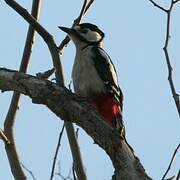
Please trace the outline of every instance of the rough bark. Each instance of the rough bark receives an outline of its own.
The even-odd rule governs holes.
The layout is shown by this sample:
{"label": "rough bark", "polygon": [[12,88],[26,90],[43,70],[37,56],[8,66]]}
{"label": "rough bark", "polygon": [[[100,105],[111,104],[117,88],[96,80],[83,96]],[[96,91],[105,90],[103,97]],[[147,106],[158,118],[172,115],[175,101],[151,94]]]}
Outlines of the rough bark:
{"label": "rough bark", "polygon": [[114,179],[119,180],[143,180],[150,179],[146,173],[138,158],[135,156],[133,151],[129,147],[126,141],[120,137],[119,133],[114,129],[113,129],[104,122],[98,113],[95,112],[85,101],[85,100],[72,93],[66,88],[57,86],[56,84],[46,80],[42,80],[30,75],[25,74],[3,68],[0,68],[0,89],[3,91],[8,91],[13,90],[28,96],[31,98],[33,103],[46,105],[48,108],[60,118],[66,121],[73,122],[84,129],[93,139],[100,147],[104,149],[111,159],[111,160],[115,169]]}

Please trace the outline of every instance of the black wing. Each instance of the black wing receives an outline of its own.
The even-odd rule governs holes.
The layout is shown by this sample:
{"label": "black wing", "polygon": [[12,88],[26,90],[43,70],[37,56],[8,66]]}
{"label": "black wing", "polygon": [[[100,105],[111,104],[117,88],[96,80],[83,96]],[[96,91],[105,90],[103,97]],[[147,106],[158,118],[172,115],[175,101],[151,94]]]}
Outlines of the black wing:
{"label": "black wing", "polygon": [[95,46],[93,46],[92,49],[94,56],[92,57],[95,65],[96,71],[97,69],[98,74],[103,81],[107,89],[108,93],[110,93],[120,104],[122,109],[122,107],[123,95],[121,90],[118,84],[117,75],[115,68],[109,56],[102,48]]}

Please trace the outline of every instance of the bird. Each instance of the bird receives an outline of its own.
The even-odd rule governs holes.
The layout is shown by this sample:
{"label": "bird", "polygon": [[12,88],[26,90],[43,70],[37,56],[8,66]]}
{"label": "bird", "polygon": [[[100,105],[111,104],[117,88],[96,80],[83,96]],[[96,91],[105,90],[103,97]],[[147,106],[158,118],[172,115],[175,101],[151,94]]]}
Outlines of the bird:
{"label": "bird", "polygon": [[75,93],[80,96],[85,97],[90,105],[102,116],[105,121],[109,126],[122,132],[124,128],[123,121],[122,110],[123,112],[123,94],[121,89],[118,83],[117,73],[114,65],[110,57],[103,48],[103,40],[105,36],[104,32],[97,26],[93,24],[89,23],[83,23],[70,28],[62,26],[58,26],[61,30],[65,32],[73,42],[76,48],[76,53],[72,71],[72,79]]}

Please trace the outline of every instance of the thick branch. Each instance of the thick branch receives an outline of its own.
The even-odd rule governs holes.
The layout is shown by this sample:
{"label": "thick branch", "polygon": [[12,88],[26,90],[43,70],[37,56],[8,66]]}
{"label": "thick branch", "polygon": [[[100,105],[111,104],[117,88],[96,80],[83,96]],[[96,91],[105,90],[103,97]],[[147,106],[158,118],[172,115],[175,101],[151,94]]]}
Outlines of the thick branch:
{"label": "thick branch", "polygon": [[97,113],[90,107],[85,102],[81,102],[82,99],[73,94],[68,90],[64,87],[60,87],[53,83],[46,80],[41,80],[33,76],[27,75],[13,71],[2,68],[0,70],[0,89],[4,91],[10,90],[14,90],[24,94],[32,98],[33,103],[38,103],[46,105],[49,109],[59,117],[66,121],[70,121],[75,123],[84,129],[94,140],[97,144],[103,148],[110,157],[114,166],[115,170],[115,175],[118,180],[122,179],[133,180],[139,180],[150,179],[146,174],[141,164],[127,144],[125,140],[121,138],[118,132],[107,125]]}
{"label": "thick branch", "polygon": [[63,77],[62,66],[62,64],[61,66],[59,55],[57,51],[57,47],[55,43],[52,35],[42,26],[37,22],[35,18],[28,13],[28,11],[18,4],[16,1],[12,0],[5,0],[6,3],[11,7],[20,15],[35,29],[44,40],[48,46],[49,49],[52,57],[54,66],[56,69],[56,78],[58,82],[62,87],[64,83]]}

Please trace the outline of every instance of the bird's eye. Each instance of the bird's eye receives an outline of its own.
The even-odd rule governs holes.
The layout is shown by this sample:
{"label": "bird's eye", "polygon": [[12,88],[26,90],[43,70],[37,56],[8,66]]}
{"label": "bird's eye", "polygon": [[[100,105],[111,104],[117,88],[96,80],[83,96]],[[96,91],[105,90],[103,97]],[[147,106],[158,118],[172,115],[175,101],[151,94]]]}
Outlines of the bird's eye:
{"label": "bird's eye", "polygon": [[86,33],[89,31],[86,29],[81,29],[80,32],[85,34]]}

